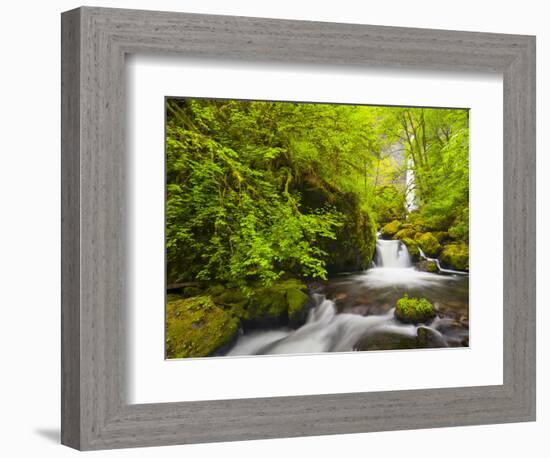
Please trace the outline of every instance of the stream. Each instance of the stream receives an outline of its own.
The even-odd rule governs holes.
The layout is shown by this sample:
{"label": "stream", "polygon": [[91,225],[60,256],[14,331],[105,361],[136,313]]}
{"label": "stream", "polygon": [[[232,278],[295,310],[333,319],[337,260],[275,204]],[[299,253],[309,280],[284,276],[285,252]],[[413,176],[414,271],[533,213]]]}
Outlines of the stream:
{"label": "stream", "polygon": [[[241,334],[233,347],[227,354],[231,356],[336,352],[469,346],[469,327],[468,276],[461,272],[449,271],[437,274],[420,271],[415,268],[405,245],[398,240],[386,240],[377,239],[374,266],[366,271],[344,274],[310,287],[310,293],[312,306],[305,323],[297,329],[285,327],[268,330],[256,330]],[[416,325],[402,323],[394,318],[394,303],[406,293],[413,297],[424,297],[434,304],[438,315],[431,323]]]}

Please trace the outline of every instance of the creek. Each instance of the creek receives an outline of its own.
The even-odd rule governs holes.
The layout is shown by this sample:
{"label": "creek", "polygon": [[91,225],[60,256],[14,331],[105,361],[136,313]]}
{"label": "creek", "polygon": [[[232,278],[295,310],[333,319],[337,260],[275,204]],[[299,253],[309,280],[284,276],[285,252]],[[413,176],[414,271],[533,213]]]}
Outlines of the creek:
{"label": "creek", "polygon": [[[378,239],[376,243],[376,253],[373,267],[365,271],[340,275],[310,287],[311,306],[305,323],[297,329],[285,328],[254,330],[241,334],[233,347],[227,354],[233,356],[279,354],[301,354],[327,352],[345,352],[363,350],[379,350],[468,346],[469,327],[468,276],[457,272],[430,273],[416,269],[405,245],[398,240],[386,240]],[[417,325],[400,323],[394,316],[395,302],[405,294],[414,297],[424,297],[435,305],[437,316],[431,322]]]}

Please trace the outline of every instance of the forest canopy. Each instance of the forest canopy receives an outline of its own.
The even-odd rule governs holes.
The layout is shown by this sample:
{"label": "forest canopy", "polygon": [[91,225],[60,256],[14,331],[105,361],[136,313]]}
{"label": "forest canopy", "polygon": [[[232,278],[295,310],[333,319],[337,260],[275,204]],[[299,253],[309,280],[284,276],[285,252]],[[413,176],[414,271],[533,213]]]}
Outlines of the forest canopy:
{"label": "forest canopy", "polygon": [[363,270],[372,265],[377,234],[402,239],[413,255],[420,248],[430,247],[443,263],[467,271],[469,224],[469,110],[253,101],[194,99],[168,99],[166,105],[166,242],[168,285],[188,282],[217,283],[239,289],[247,294],[289,279],[304,281],[322,280],[336,273]]}

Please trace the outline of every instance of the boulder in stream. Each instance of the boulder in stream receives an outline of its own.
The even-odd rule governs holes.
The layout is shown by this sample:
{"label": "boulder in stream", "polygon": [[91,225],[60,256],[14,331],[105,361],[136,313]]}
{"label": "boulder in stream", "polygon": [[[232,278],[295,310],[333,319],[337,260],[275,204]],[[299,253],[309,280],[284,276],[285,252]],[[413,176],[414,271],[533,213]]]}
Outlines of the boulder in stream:
{"label": "boulder in stream", "polygon": [[399,231],[401,227],[401,223],[397,220],[395,220],[391,222],[384,225],[381,231],[382,236],[387,238],[391,238]]}
{"label": "boulder in stream", "polygon": [[365,337],[355,344],[354,350],[363,351],[409,349],[418,348],[416,336],[406,334],[391,332],[379,332]]}
{"label": "boulder in stream", "polygon": [[467,244],[463,242],[449,244],[444,246],[443,250],[439,258],[442,263],[447,266],[453,269],[464,271],[469,271],[469,249]]}
{"label": "boulder in stream", "polygon": [[426,323],[432,320],[436,315],[434,307],[426,298],[412,298],[405,294],[402,298],[397,301],[395,312],[395,317],[400,321],[404,323],[411,323],[413,324]]}
{"label": "boulder in stream", "polygon": [[416,268],[421,271],[432,273],[437,273],[439,270],[436,262],[429,260],[422,260],[416,264]]}
{"label": "boulder in stream", "polygon": [[427,256],[432,257],[436,257],[441,251],[441,246],[437,238],[436,238],[432,233],[428,232],[417,236],[416,240],[423,251]]}
{"label": "boulder in stream", "polygon": [[438,348],[447,346],[445,339],[440,333],[429,327],[422,326],[417,329],[417,340],[419,348]]}

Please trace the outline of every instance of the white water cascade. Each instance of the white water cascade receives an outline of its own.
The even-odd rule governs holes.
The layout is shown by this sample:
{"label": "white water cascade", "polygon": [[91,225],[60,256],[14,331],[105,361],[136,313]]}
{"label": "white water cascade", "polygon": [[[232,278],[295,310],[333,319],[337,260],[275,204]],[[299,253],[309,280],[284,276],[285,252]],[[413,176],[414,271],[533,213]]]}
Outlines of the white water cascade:
{"label": "white water cascade", "polygon": [[408,250],[405,244],[398,240],[386,240],[378,239],[376,243],[376,267],[395,268],[406,268],[411,267],[412,264]]}
{"label": "white water cascade", "polygon": [[384,240],[379,238],[376,242],[376,246],[375,267],[368,270],[356,277],[373,289],[378,289],[396,287],[415,288],[435,286],[439,285],[452,279],[452,277],[417,270],[413,265],[407,248],[405,244],[398,240]]}
{"label": "white water cascade", "polygon": [[318,294],[313,297],[317,305],[310,310],[306,323],[297,330],[284,329],[268,331],[259,331],[241,336],[236,344],[228,354],[228,356],[239,356],[261,354],[265,355],[274,354],[295,354],[352,351],[356,342],[365,337],[380,332],[391,332],[412,337],[417,334],[417,326],[401,324],[394,319],[394,308],[382,315],[361,316],[357,314],[337,313],[336,307],[333,301]]}
{"label": "white water cascade", "polygon": [[[448,346],[438,327],[447,325],[445,320],[437,318],[429,325],[415,325],[402,323],[395,319],[393,306],[380,314],[370,314],[365,316],[361,314],[338,312],[335,302],[327,298],[322,294],[312,294],[314,305],[310,310],[306,321],[299,329],[282,328],[270,330],[258,330],[242,334],[227,355],[234,356],[288,354],[300,354],[353,351],[359,342],[381,333],[388,333],[414,339],[420,326],[429,327],[434,337],[439,340],[438,346]],[[437,290],[451,284],[457,276],[446,276],[420,271],[413,267],[409,253],[405,244],[398,240],[386,240],[378,239],[376,243],[376,266],[364,272],[347,277],[351,291],[356,287],[367,287],[371,295],[397,289],[414,293],[420,290]]]}
{"label": "white water cascade", "polygon": [[451,269],[447,269],[442,267],[439,260],[436,258],[431,258],[425,255],[425,254],[419,247],[419,253],[421,258],[428,261],[435,263],[437,267],[439,273],[447,274],[458,275],[468,276],[470,274],[468,272]]}

